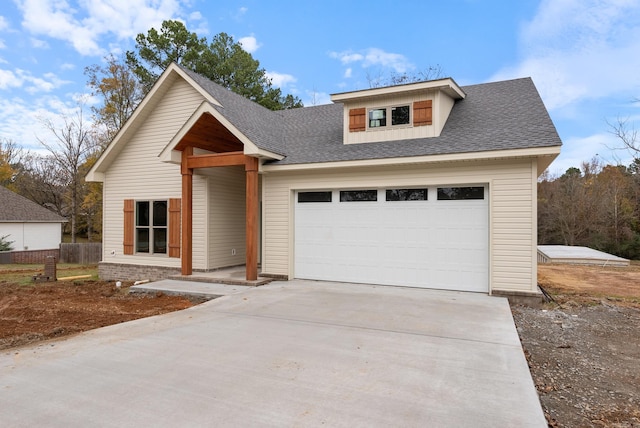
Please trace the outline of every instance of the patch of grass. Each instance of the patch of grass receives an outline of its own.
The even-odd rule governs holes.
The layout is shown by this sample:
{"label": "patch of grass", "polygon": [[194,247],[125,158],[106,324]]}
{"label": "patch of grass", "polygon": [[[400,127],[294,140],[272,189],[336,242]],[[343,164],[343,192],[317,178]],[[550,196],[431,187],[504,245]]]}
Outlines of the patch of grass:
{"label": "patch of grass", "polygon": [[[44,264],[8,264],[4,265],[0,265],[0,283],[12,283],[24,285],[33,283],[32,277],[38,274],[44,274]],[[92,275],[87,280],[98,280],[98,269],[96,264],[89,265],[73,264],[57,264],[57,278],[84,275]]]}

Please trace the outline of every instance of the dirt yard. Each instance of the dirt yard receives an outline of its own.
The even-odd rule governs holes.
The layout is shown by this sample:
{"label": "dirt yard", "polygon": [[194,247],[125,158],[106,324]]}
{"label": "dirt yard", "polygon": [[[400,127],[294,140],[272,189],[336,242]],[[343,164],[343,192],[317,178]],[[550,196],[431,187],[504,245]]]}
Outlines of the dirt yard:
{"label": "dirt yard", "polygon": [[[27,268],[14,269],[0,269],[0,350],[70,335],[96,328],[187,308],[202,301],[190,301],[184,297],[170,296],[162,294],[144,295],[129,293],[130,283],[125,283],[119,288],[112,282],[97,281],[96,279],[33,283],[29,281],[35,271]],[[86,273],[86,269],[70,269],[58,271],[59,277],[68,274]]]}
{"label": "dirt yard", "polygon": [[574,266],[566,265],[540,265],[538,278],[540,284],[557,302],[548,304],[541,310],[512,305],[514,318],[549,425],[553,427],[640,427],[640,263],[626,268]]}

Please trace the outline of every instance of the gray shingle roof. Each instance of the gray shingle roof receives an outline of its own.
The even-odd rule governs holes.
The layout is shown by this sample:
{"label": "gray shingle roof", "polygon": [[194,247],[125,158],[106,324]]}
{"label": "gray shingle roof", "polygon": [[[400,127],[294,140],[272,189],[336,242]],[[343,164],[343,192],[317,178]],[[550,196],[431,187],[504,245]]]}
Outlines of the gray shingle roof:
{"label": "gray shingle roof", "polygon": [[274,112],[231,91],[192,71],[180,66],[192,79],[221,104],[223,107],[212,105],[217,110],[241,132],[260,148],[284,155],[284,130],[281,112]]}
{"label": "gray shingle roof", "polygon": [[332,104],[273,112],[226,89],[193,72],[183,68],[199,85],[222,104],[223,108],[216,107],[225,117],[259,147],[285,156],[284,160],[271,162],[278,165],[404,157],[560,146],[561,141],[535,86],[530,78],[526,78],[461,87],[467,95],[465,99],[456,101],[440,137],[343,145],[343,104]]}
{"label": "gray shingle roof", "polygon": [[28,199],[0,185],[0,222],[66,222],[66,219]]}

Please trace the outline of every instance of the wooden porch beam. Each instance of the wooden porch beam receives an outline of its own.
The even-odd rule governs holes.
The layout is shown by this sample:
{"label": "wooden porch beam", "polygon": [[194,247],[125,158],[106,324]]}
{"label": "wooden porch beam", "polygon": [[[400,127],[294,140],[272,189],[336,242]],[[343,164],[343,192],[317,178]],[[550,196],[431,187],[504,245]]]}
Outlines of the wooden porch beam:
{"label": "wooden porch beam", "polygon": [[257,280],[258,228],[259,195],[258,192],[258,173],[259,159],[247,156],[245,159],[246,183],[246,279],[249,281]]}
{"label": "wooden porch beam", "polygon": [[181,275],[192,275],[192,233],[193,215],[192,211],[193,205],[193,169],[188,167],[188,160],[189,156],[193,155],[193,147],[186,147],[182,152],[181,168],[182,180],[182,187],[181,208],[182,214],[181,235],[182,239],[181,246]]}
{"label": "wooden porch beam", "polygon": [[209,154],[195,155],[188,155],[186,161],[187,168],[191,169],[212,167],[233,166],[245,165],[245,155],[241,152],[230,152],[226,153]]}

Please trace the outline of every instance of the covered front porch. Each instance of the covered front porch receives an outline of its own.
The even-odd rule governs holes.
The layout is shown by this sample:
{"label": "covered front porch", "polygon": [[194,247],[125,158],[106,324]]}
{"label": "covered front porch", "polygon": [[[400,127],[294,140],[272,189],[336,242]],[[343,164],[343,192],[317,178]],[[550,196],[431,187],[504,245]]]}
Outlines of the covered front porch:
{"label": "covered front porch", "polygon": [[[260,285],[269,281],[258,278],[259,250],[259,171],[261,159],[277,158],[259,151],[252,143],[230,124],[223,124],[223,119],[210,104],[204,102],[201,107],[182,128],[160,155],[161,161],[173,163],[179,163],[182,180],[181,201],[180,253],[181,263],[180,279],[195,278],[214,278],[218,282],[223,279],[229,283],[241,279],[249,285]],[[218,208],[235,210],[233,215],[238,219],[238,207],[244,204],[244,248],[238,249],[246,254],[243,269],[226,270],[219,267],[238,266],[237,262],[215,266],[215,270],[204,275],[200,273],[194,274],[193,252],[194,244],[194,174],[203,175],[212,175],[211,170],[233,167],[237,173],[242,174],[236,183],[241,185],[244,180],[244,201],[227,207],[223,201],[219,202]],[[215,240],[207,233],[197,239],[204,239],[209,247],[215,244]],[[238,188],[236,194],[241,198],[242,189]],[[208,270],[211,266],[205,265],[203,270]],[[217,183],[216,179],[212,177],[212,182]],[[203,267],[197,266],[198,270]]]}

